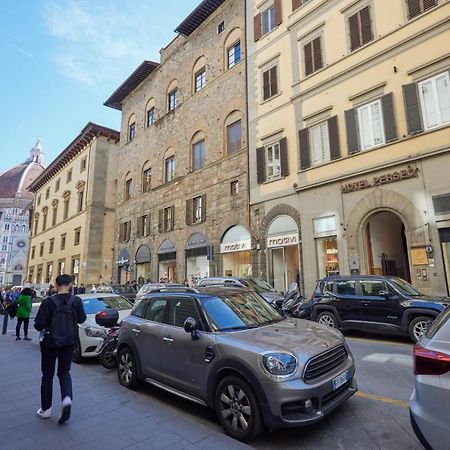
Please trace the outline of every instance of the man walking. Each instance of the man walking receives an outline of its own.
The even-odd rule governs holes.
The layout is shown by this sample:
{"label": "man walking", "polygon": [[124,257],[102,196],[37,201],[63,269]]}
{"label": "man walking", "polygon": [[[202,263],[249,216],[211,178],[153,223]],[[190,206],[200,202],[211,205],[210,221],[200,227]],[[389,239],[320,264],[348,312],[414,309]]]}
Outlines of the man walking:
{"label": "man walking", "polygon": [[40,331],[41,363],[42,376],[41,387],[41,407],[36,413],[40,418],[48,419],[51,415],[53,379],[55,371],[56,360],[58,360],[58,367],[57,374],[60,383],[62,406],[58,422],[60,424],[66,422],[70,416],[72,398],[72,383],[70,373],[73,352],[78,338],[78,324],[86,321],[86,316],[81,299],[71,294],[73,279],[71,275],[63,274],[56,277],[56,286],[57,294],[44,299],[35,318],[35,330]]}

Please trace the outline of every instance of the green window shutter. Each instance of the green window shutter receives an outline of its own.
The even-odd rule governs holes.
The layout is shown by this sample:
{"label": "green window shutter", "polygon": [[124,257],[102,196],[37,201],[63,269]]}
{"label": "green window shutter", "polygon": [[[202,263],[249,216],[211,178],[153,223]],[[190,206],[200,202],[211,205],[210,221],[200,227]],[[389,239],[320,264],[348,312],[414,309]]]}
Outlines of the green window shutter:
{"label": "green window shutter", "polygon": [[348,154],[352,154],[356,153],[360,151],[359,142],[357,121],[356,114],[356,110],[354,108],[345,111],[346,132],[347,140]]}

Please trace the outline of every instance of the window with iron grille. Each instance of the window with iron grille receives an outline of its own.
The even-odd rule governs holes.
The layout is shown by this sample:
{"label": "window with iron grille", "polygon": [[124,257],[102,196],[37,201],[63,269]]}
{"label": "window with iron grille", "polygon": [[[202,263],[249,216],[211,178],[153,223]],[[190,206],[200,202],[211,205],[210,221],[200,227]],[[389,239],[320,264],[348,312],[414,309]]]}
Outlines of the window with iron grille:
{"label": "window with iron grille", "polygon": [[412,19],[420,15],[426,11],[436,6],[438,2],[438,0],[407,0],[408,15],[409,19]]}
{"label": "window with iron grille", "polygon": [[304,56],[305,72],[305,76],[307,76],[323,67],[322,49],[321,42],[321,38],[320,36],[304,45]]}
{"label": "window with iron grille", "polygon": [[241,120],[239,120],[227,126],[227,153],[230,154],[241,150],[242,143],[241,126]]}
{"label": "window with iron grille", "polygon": [[353,51],[369,42],[373,40],[373,34],[371,16],[370,7],[366,6],[348,18],[348,22],[350,41],[350,50]]}
{"label": "window with iron grille", "polygon": [[269,69],[263,72],[262,74],[263,96],[263,100],[266,100],[278,94],[278,81],[277,66],[274,66]]}
{"label": "window with iron grille", "polygon": [[206,70],[204,66],[203,68],[198,71],[195,76],[195,92],[197,92],[204,88],[206,84]]}
{"label": "window with iron grille", "polygon": [[237,41],[237,42],[230,47],[229,47],[227,51],[228,61],[228,68],[231,68],[240,62],[241,58],[241,52],[240,41]]}

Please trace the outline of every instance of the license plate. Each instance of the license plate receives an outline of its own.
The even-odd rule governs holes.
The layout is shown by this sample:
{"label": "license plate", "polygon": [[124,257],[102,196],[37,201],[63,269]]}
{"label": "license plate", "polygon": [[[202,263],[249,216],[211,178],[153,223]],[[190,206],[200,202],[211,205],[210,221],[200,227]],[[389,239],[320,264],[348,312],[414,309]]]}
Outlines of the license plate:
{"label": "license plate", "polygon": [[348,382],[350,378],[350,374],[348,370],[333,379],[332,380],[333,391],[335,391],[336,390],[347,382]]}

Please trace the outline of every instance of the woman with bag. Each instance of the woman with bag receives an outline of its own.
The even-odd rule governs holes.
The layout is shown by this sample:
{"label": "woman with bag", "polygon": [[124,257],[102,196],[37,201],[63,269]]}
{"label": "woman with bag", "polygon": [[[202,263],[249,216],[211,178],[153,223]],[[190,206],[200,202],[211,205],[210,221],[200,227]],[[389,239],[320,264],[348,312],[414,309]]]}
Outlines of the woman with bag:
{"label": "woman with bag", "polygon": [[32,307],[32,302],[31,298],[32,292],[30,288],[24,288],[21,292],[17,300],[18,306],[16,314],[17,321],[16,330],[16,340],[20,340],[20,329],[23,322],[24,326],[24,340],[31,341],[31,338],[28,337],[28,331],[29,321],[31,313]]}

